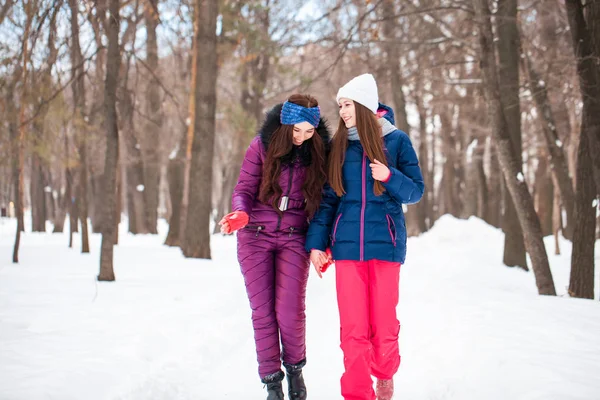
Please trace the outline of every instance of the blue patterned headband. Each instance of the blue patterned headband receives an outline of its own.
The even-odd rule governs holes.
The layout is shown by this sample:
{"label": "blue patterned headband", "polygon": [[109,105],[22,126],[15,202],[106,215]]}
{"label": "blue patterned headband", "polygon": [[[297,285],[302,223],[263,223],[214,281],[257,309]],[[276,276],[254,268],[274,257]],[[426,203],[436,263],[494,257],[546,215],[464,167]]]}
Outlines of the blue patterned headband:
{"label": "blue patterned headband", "polygon": [[280,118],[281,123],[285,125],[292,125],[306,121],[312,125],[316,128],[319,124],[320,118],[320,110],[319,106],[308,108],[286,101],[283,105],[281,113]]}

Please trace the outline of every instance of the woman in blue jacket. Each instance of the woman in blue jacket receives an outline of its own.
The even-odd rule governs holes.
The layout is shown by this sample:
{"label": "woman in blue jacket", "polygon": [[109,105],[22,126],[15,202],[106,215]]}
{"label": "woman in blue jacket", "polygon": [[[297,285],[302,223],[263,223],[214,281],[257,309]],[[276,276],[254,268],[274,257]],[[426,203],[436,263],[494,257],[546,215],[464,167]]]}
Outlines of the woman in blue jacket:
{"label": "woman in blue jacket", "polygon": [[[323,265],[327,264],[326,248],[330,246],[336,266],[336,285],[341,328],[341,345],[344,355],[345,372],[341,379],[341,395],[347,400],[389,400],[393,394],[393,378],[400,364],[398,341],[400,325],[396,315],[399,292],[399,276],[401,264],[405,262],[407,234],[402,204],[417,203],[423,195],[424,185],[416,153],[407,134],[395,128],[393,110],[379,103],[376,83],[372,75],[364,74],[353,79],[339,90],[337,96],[340,118],[339,125],[332,141],[328,169],[328,183],[319,210],[311,222],[306,241],[306,249],[311,252],[311,259],[320,277]],[[377,378],[376,393],[373,389],[372,375]]]}

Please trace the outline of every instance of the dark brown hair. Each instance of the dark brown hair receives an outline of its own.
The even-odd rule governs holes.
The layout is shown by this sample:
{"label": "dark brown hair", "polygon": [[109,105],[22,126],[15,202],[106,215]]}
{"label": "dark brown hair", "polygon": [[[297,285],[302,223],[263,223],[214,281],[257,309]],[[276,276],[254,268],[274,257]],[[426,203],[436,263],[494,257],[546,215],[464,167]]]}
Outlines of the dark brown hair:
{"label": "dark brown hair", "polygon": [[[279,200],[283,192],[279,184],[279,178],[281,173],[282,159],[287,157],[293,150],[293,125],[281,125],[273,134],[267,149],[266,159],[263,165],[263,171],[262,180],[259,192],[259,200],[264,203],[270,203],[277,212],[282,214],[278,207]],[[320,205],[322,190],[327,178],[325,167],[325,143],[315,128],[313,136],[304,142],[302,146],[308,146],[308,151],[310,155],[310,162],[307,166],[305,178],[302,190],[306,203],[305,209],[311,218]],[[288,98],[289,102],[308,108],[319,106],[317,100],[309,95],[294,94]]]}
{"label": "dark brown hair", "polygon": [[[374,113],[359,103],[354,102],[355,108],[355,115],[356,125],[360,141],[368,158],[372,162],[376,159],[387,166],[387,160],[384,151],[383,141],[381,135],[381,128]],[[329,183],[338,196],[342,196],[345,192],[343,185],[343,174],[342,169],[348,144],[348,130],[345,125],[344,120],[340,118],[337,130],[332,140],[331,151],[329,158],[328,169],[328,173]],[[378,196],[382,194],[385,190],[381,182],[375,180],[374,187],[374,193]]]}

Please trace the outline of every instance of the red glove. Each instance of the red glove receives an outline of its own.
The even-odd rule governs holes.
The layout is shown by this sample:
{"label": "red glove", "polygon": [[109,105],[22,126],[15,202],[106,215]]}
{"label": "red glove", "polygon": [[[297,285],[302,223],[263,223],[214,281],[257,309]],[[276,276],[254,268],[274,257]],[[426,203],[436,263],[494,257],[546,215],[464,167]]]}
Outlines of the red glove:
{"label": "red glove", "polygon": [[327,248],[326,251],[327,256],[331,259],[330,260],[322,266],[321,271],[322,273],[326,271],[327,270],[329,266],[331,266],[334,262],[332,259],[332,253],[330,248]]}
{"label": "red glove", "polygon": [[235,211],[226,215],[219,223],[221,226],[221,231],[224,233],[229,234],[240,229],[244,227],[248,224],[249,220],[248,214],[243,211]]}

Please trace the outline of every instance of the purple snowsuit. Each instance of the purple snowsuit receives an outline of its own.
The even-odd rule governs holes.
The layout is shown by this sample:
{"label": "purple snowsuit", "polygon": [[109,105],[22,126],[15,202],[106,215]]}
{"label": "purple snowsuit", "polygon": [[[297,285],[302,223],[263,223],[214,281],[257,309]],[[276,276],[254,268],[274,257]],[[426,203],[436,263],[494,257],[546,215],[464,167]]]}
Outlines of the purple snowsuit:
{"label": "purple snowsuit", "polygon": [[[287,208],[280,217],[271,204],[262,203],[257,199],[262,177],[263,165],[272,134],[280,127],[281,104],[276,106],[268,113],[261,129],[248,148],[241,169],[239,179],[232,196],[232,211],[245,211],[249,216],[249,224],[238,232],[238,257],[252,311],[252,318],[258,362],[258,371],[261,378],[280,371],[282,359],[285,364],[295,365],[304,362],[306,357],[305,332],[305,298],[309,269],[309,255],[304,248],[308,223],[308,216],[304,209],[305,201],[302,191],[307,166],[311,161],[305,144],[295,148],[291,153],[283,157],[279,182],[284,195],[289,197]],[[325,142],[329,143],[329,136],[325,122],[322,118],[316,132]]]}

